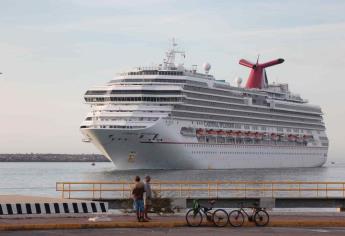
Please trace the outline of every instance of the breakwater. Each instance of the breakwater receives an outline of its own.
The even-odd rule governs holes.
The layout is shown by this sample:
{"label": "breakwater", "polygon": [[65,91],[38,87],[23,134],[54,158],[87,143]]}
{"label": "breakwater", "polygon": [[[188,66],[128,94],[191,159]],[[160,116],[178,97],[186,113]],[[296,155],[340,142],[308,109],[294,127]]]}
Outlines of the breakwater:
{"label": "breakwater", "polygon": [[28,154],[0,154],[0,162],[110,162],[107,158],[102,155],[96,154],[55,154],[51,153],[43,154],[30,153]]}

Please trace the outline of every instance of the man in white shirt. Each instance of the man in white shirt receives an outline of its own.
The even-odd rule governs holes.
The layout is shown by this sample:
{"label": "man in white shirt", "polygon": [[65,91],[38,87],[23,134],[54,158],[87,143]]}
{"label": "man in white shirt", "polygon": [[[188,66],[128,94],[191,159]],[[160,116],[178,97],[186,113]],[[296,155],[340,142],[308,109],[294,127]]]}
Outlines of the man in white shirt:
{"label": "man in white shirt", "polygon": [[151,178],[150,176],[146,176],[145,179],[144,187],[145,191],[144,212],[144,216],[146,220],[151,220],[151,218],[147,216],[148,211],[152,206],[152,192],[150,182]]}

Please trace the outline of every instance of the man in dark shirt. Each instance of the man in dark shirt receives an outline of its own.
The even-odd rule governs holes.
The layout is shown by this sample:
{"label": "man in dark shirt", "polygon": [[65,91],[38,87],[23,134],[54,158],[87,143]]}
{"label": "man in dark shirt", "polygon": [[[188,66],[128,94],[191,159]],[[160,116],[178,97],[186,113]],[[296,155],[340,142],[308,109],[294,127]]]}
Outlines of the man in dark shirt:
{"label": "man in dark shirt", "polygon": [[134,203],[134,207],[136,211],[137,218],[139,222],[144,222],[148,221],[144,219],[144,206],[143,195],[145,191],[144,187],[144,183],[141,181],[139,176],[136,176],[135,179],[135,183],[134,187],[132,191],[132,195]]}

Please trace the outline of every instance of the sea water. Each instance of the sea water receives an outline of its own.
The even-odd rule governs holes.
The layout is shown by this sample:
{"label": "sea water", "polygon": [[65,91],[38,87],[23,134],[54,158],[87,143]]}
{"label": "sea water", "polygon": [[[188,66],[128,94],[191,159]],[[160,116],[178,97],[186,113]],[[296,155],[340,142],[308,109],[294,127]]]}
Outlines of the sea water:
{"label": "sea water", "polygon": [[60,197],[60,193],[56,192],[55,186],[57,181],[114,181],[121,180],[132,181],[134,176],[138,175],[142,177],[149,175],[155,180],[176,180],[205,181],[223,180],[244,181],[244,180],[253,181],[345,181],[345,162],[329,163],[322,167],[314,168],[297,168],[275,169],[244,169],[222,170],[117,170],[111,162],[100,162],[93,164],[86,162],[0,162],[0,194],[10,194],[33,195],[56,197]]}

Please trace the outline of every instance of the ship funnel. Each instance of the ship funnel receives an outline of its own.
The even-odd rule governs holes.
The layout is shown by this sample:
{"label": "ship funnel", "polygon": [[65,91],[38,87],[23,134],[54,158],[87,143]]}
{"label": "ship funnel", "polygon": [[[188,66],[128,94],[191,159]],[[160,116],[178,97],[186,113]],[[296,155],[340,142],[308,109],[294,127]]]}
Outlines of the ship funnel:
{"label": "ship funnel", "polygon": [[251,68],[251,71],[248,79],[246,84],[246,88],[255,88],[260,89],[265,88],[268,86],[268,82],[266,73],[265,68],[275,65],[280,64],[284,62],[284,59],[279,59],[274,60],[264,63],[258,63],[258,59],[256,63],[254,63],[250,62],[244,59],[241,59],[238,63],[242,65]]}

